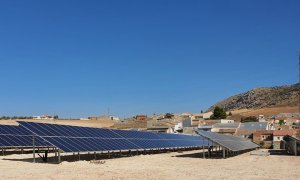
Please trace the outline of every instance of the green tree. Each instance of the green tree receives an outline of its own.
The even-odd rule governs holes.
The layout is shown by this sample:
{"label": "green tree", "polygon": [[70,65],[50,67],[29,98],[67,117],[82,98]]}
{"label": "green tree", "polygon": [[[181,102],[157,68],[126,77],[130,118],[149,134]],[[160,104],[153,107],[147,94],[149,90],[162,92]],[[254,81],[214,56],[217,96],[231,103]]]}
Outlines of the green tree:
{"label": "green tree", "polygon": [[284,120],[279,120],[279,124],[282,125],[284,124]]}
{"label": "green tree", "polygon": [[243,123],[248,122],[258,122],[258,119],[254,116],[248,116],[250,117],[241,118],[241,122]]}
{"label": "green tree", "polygon": [[217,106],[214,108],[214,109],[213,113],[210,118],[213,119],[226,119],[227,116],[226,113],[223,108],[221,108]]}

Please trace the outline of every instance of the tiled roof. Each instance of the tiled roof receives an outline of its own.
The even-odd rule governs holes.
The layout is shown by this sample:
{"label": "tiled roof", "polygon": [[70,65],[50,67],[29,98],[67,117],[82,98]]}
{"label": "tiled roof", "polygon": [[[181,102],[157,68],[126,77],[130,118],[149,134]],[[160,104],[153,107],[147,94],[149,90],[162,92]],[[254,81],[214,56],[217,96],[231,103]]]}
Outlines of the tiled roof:
{"label": "tiled roof", "polygon": [[272,135],[273,133],[273,131],[271,130],[262,130],[260,131],[256,131],[252,134],[257,135]]}
{"label": "tiled roof", "polygon": [[275,136],[281,136],[292,135],[297,134],[297,131],[291,130],[276,130],[278,131],[274,131],[273,134]]}

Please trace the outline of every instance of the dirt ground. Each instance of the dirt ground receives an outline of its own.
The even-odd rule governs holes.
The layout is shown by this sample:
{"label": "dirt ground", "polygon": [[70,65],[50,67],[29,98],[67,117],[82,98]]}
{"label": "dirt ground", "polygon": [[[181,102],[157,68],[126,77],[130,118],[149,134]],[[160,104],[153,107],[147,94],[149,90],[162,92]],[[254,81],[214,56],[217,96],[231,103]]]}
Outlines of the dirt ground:
{"label": "dirt ground", "polygon": [[80,126],[91,127],[104,128],[108,128],[114,125],[115,121],[109,120],[33,120],[27,119],[29,120],[0,120],[0,124],[3,125],[18,125],[17,121],[23,121],[34,122],[47,123],[56,124],[67,125]]}
{"label": "dirt ground", "polygon": [[268,108],[250,109],[244,109],[232,111],[232,114],[235,115],[250,116],[267,115],[272,115],[282,113],[298,113],[298,106],[288,107],[290,106],[286,106],[282,107],[274,107]]}
{"label": "dirt ground", "polygon": [[173,179],[226,179],[290,179],[300,179],[300,157],[280,155],[262,156],[255,156],[248,153],[225,159],[202,159],[201,149],[196,151],[175,152],[150,155],[141,155],[129,157],[106,159],[99,160],[94,162],[84,160],[78,161],[65,161],[74,156],[66,156],[64,153],[62,157],[63,162],[59,165],[52,162],[46,163],[32,163],[32,154],[15,154],[4,156],[0,156],[0,178],[3,179]]}

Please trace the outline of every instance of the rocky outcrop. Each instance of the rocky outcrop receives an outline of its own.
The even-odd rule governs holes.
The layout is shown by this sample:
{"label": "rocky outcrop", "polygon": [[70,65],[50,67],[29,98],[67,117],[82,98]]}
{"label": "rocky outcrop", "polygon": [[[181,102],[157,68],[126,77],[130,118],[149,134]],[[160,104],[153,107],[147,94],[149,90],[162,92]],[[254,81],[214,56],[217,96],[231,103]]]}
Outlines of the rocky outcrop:
{"label": "rocky outcrop", "polygon": [[237,94],[239,95],[232,96],[210,107],[208,111],[209,111],[213,110],[215,106],[218,106],[223,108],[227,111],[229,111],[241,109],[252,109],[269,107],[288,106],[296,106],[298,102],[298,94],[300,90],[300,83],[288,86],[269,87],[265,88],[257,88],[249,91],[245,93]]}

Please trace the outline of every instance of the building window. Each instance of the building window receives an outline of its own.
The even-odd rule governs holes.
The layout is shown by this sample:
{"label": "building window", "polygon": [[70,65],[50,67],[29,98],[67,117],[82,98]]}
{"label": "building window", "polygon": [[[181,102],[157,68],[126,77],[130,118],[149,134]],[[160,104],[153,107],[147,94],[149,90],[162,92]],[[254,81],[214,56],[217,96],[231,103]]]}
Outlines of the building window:
{"label": "building window", "polygon": [[277,140],[280,140],[280,137],[277,137]]}

